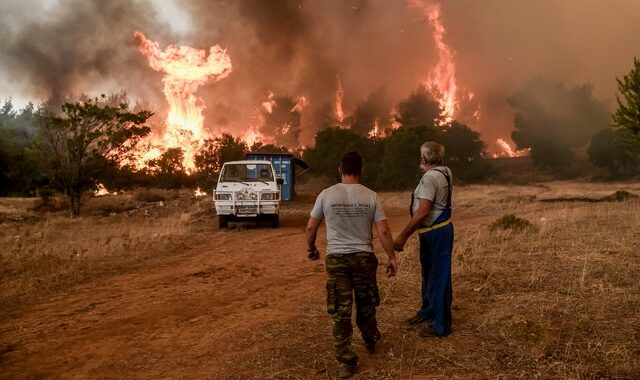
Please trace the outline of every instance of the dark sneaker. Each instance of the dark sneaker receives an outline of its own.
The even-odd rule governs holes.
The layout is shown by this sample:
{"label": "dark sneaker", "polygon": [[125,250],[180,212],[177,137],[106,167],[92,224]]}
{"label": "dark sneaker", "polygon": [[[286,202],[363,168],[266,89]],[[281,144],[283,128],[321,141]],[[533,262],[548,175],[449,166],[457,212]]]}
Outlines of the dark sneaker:
{"label": "dark sneaker", "polygon": [[338,372],[338,377],[341,378],[349,378],[351,377],[355,374],[357,366],[354,365],[340,364]]}

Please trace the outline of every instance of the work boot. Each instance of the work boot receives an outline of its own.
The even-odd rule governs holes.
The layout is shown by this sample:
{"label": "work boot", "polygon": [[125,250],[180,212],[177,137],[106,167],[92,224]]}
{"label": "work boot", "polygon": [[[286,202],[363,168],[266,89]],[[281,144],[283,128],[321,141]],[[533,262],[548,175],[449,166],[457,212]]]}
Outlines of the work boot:
{"label": "work boot", "polygon": [[406,322],[411,326],[416,326],[421,324],[430,322],[431,321],[423,317],[419,314],[416,314],[416,315],[408,319],[407,320]]}
{"label": "work boot", "polygon": [[373,340],[364,340],[364,344],[365,350],[368,354],[373,355],[376,353],[376,347],[377,341]]}
{"label": "work boot", "polygon": [[421,337],[436,337],[438,336],[435,332],[430,323],[421,323],[418,327],[418,335]]}
{"label": "work boot", "polygon": [[350,365],[343,363],[341,363],[339,367],[338,373],[338,377],[341,378],[349,378],[353,376],[355,374],[357,366],[355,365]]}

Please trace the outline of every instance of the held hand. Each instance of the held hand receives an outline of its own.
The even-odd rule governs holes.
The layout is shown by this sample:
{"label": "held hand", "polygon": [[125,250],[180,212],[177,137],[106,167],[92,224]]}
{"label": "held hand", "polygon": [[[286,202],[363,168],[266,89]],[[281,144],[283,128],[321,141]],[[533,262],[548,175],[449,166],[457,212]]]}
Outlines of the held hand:
{"label": "held hand", "polygon": [[404,239],[401,237],[397,237],[394,241],[393,246],[394,250],[400,252],[401,252],[404,250],[404,246],[406,243],[406,239]]}
{"label": "held hand", "polygon": [[318,260],[320,257],[320,253],[317,248],[313,248],[315,249],[309,249],[307,250],[308,254],[308,259],[312,261]]}
{"label": "held hand", "polygon": [[396,275],[397,271],[397,263],[395,258],[391,258],[393,259],[389,259],[386,270],[386,273],[388,277],[392,277]]}

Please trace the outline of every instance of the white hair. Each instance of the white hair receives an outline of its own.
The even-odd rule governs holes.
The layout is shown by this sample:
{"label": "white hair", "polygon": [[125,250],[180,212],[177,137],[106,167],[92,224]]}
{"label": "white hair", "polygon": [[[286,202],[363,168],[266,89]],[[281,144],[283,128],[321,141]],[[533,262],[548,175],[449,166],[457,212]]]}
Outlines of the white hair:
{"label": "white hair", "polygon": [[422,161],[429,164],[439,164],[443,163],[445,150],[444,146],[438,143],[431,141],[427,141],[422,145],[420,149],[421,157]]}

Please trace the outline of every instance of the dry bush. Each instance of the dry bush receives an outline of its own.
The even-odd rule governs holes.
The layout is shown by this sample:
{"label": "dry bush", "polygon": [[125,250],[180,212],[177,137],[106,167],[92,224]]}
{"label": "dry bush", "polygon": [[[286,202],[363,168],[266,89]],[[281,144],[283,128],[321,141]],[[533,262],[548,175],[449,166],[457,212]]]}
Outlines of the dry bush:
{"label": "dry bush", "polygon": [[634,200],[640,198],[638,195],[623,190],[619,190],[614,193],[608,196],[601,198],[601,200],[606,202],[617,201],[623,201]]}
{"label": "dry bush", "polygon": [[136,191],[134,196],[137,201],[151,203],[155,202],[166,201],[169,199],[165,191],[160,190],[156,189],[140,189]]}
{"label": "dry bush", "polygon": [[108,196],[103,196],[91,198],[86,201],[85,200],[84,209],[80,211],[84,214],[92,214],[97,213],[105,216],[108,215],[117,214],[135,209],[139,207],[139,204],[131,196],[125,195],[106,195]]}
{"label": "dry bush", "polygon": [[498,219],[489,226],[489,231],[504,230],[511,230],[517,232],[521,232],[525,230],[529,230],[535,228],[528,220],[521,218],[517,217],[512,214],[507,214]]}

